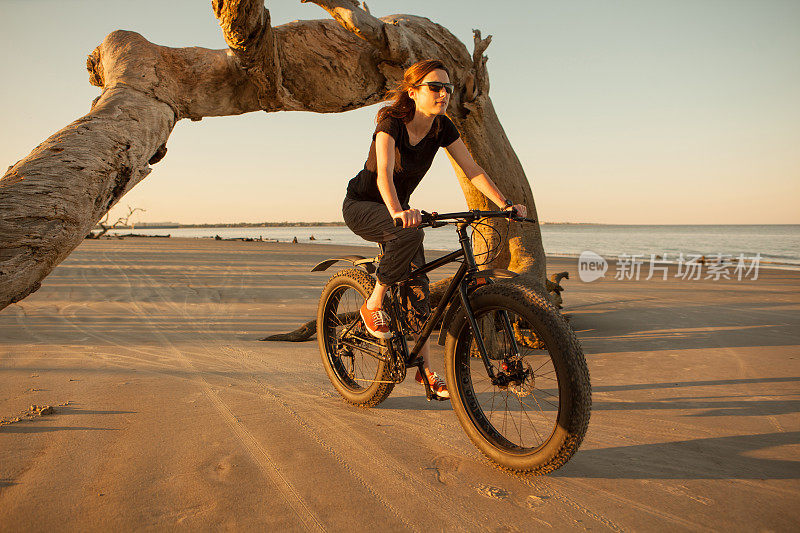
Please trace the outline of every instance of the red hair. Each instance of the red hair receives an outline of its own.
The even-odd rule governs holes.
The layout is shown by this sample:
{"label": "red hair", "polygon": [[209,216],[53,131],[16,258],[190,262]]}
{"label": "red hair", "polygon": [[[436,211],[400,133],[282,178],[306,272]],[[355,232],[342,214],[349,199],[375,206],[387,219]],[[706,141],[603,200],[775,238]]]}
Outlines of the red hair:
{"label": "red hair", "polygon": [[400,119],[405,123],[409,122],[413,119],[415,112],[415,103],[408,94],[408,90],[419,85],[420,82],[431,72],[435,70],[443,70],[449,75],[447,68],[441,61],[429,59],[417,62],[405,70],[403,79],[394,89],[387,92],[386,99],[393,101],[388,105],[383,107],[377,112],[376,122],[380,122],[385,118],[390,117]]}

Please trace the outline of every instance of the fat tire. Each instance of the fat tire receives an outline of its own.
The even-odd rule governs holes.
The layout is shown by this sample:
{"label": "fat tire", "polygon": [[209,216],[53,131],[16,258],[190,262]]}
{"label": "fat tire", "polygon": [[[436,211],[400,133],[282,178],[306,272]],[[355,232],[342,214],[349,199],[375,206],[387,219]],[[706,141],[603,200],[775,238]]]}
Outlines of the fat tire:
{"label": "fat tire", "polygon": [[[324,325],[329,323],[332,313],[336,313],[336,309],[331,309],[332,299],[336,297],[337,293],[347,288],[356,289],[366,300],[373,291],[375,284],[375,279],[364,271],[354,268],[339,271],[330,278],[324,287],[319,302],[317,317],[317,332],[318,344],[324,368],[333,386],[346,402],[361,407],[373,407],[379,404],[389,396],[393,389],[395,383],[372,383],[360,391],[355,391],[345,383],[333,365],[332,359],[337,355],[329,353],[329,349],[334,331]],[[376,360],[378,364],[374,380],[385,381],[390,379],[388,365],[385,361]]]}
{"label": "fat tire", "polygon": [[540,475],[554,471],[564,465],[575,454],[583,440],[589,424],[592,400],[589,373],[580,344],[571,327],[553,305],[531,289],[517,283],[503,281],[477,289],[469,298],[475,315],[480,315],[482,309],[501,308],[511,311],[535,326],[538,335],[545,343],[554,367],[562,370],[559,380],[559,407],[556,426],[548,439],[532,453],[521,455],[490,440],[477,425],[480,418],[471,416],[471,410],[476,407],[484,413],[475,400],[471,407],[465,399],[469,397],[466,385],[460,382],[456,373],[457,356],[456,350],[464,350],[464,334],[471,338],[469,322],[463,309],[449,326],[445,346],[445,363],[447,382],[451,392],[451,404],[465,432],[480,451],[501,468]]}

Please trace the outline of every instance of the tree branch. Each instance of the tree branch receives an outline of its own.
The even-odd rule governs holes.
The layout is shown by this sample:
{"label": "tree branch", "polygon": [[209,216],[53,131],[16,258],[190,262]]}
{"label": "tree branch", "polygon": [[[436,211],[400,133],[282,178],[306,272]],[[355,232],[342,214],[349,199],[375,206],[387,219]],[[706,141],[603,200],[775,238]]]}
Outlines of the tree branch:
{"label": "tree branch", "polygon": [[[166,154],[166,142],[177,120],[236,115],[257,110],[301,110],[320,113],[337,113],[377,103],[409,64],[420,59],[439,58],[448,67],[454,84],[465,89],[454,92],[448,111],[478,165],[487,170],[504,193],[527,206],[532,217],[537,218],[530,186],[489,99],[484,52],[489,41],[476,32],[473,55],[449,30],[423,17],[400,14],[376,19],[352,0],[317,0],[336,20],[296,21],[273,28],[262,0],[214,0],[213,7],[231,49],[213,50],[198,47],[172,48],[153,44],[135,32],[115,31],[108,35],[86,60],[91,83],[102,88],[102,94],[92,102],[91,111],[44,141],[0,178],[0,309],[38,289],[42,279],[74,249],[117,201],[150,172],[150,167]],[[506,249],[492,265],[531,275],[531,283],[544,286],[545,265],[539,229],[522,231],[512,228]],[[469,207],[483,207],[487,201],[459,174]]]}
{"label": "tree branch", "polygon": [[367,9],[362,9],[357,1],[353,0],[301,0],[301,4],[311,2],[325,9],[339,24],[350,32],[367,41],[380,51],[388,51],[388,44],[384,30],[384,22],[372,16]]}
{"label": "tree branch", "polygon": [[212,7],[222,29],[225,40],[240,66],[246,73],[250,81],[258,87],[258,98],[263,111],[277,110],[280,106],[281,69],[279,63],[275,36],[271,23],[271,17],[262,0],[212,0]]}
{"label": "tree branch", "polygon": [[[118,30],[109,34],[87,59],[87,66],[92,84],[101,87],[105,93],[114,88],[128,88],[169,106],[175,114],[176,121],[183,118],[199,120],[203,117],[236,115],[261,109],[258,88],[248,77],[235,58],[228,50],[212,50],[198,47],[174,48],[156,45],[135,32]],[[150,155],[156,163],[165,153],[161,146]]]}
{"label": "tree branch", "polygon": [[129,221],[132,215],[137,211],[147,212],[142,208],[137,207],[132,209],[128,204],[128,214],[123,217],[119,217],[117,221],[115,222],[113,227],[116,227],[119,223],[125,226],[129,226]]}
{"label": "tree branch", "polygon": [[483,54],[491,42],[492,38],[491,34],[485,39],[481,39],[481,31],[475,28],[473,31],[474,44],[473,59],[473,64],[477,66],[488,58],[483,57]]}
{"label": "tree branch", "polygon": [[482,39],[480,30],[474,28],[473,32],[474,42],[474,48],[472,56],[472,65],[471,70],[465,81],[465,88],[464,107],[471,111],[475,111],[475,105],[471,103],[482,94],[488,97],[489,87],[489,79],[486,67],[487,58],[483,54],[491,42],[492,36]]}
{"label": "tree branch", "polygon": [[430,39],[431,35],[418,35],[413,32],[406,31],[405,23],[418,23],[422,21],[430,23],[428,19],[407,15],[395,15],[378,19],[371,15],[367,5],[363,2],[363,9],[356,0],[301,0],[302,4],[311,2],[325,9],[344,29],[366,41],[372,46],[377,57],[387,63],[377,65],[392,86],[402,74],[402,70],[418,60],[429,58],[423,52],[438,47],[447,48],[443,43],[432,43]]}

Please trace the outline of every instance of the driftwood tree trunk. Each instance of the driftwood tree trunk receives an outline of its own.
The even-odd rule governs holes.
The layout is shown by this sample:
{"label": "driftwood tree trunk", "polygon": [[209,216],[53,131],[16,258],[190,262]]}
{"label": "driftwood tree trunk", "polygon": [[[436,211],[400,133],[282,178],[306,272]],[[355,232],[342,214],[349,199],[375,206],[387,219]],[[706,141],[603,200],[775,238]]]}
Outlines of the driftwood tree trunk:
{"label": "driftwood tree trunk", "polygon": [[[489,84],[484,53],[489,41],[476,32],[473,54],[445,28],[423,17],[395,15],[377,19],[352,0],[314,1],[336,20],[307,20],[272,27],[263,0],[214,0],[211,5],[224,33],[229,49],[171,48],[152,44],[135,32],[116,31],[108,35],[87,59],[91,83],[103,89],[87,114],[48,138],[0,177],[0,309],[36,290],[45,276],[70,253],[118,200],[151,172],[150,166],[164,157],[168,138],[177,120],[240,114],[253,111],[303,110],[324,113],[341,112],[380,102],[386,90],[400,80],[404,68],[421,59],[440,58],[448,67],[457,90],[447,111],[458,127],[474,158],[513,200],[525,203],[534,218],[536,212],[531,190],[523,170],[501,126],[488,95]],[[523,233],[516,223],[511,229],[509,241],[493,266],[508,267],[525,275],[529,285],[546,294],[545,259],[538,227],[528,226]],[[461,183],[470,208],[488,208],[487,201],[462,176]]]}

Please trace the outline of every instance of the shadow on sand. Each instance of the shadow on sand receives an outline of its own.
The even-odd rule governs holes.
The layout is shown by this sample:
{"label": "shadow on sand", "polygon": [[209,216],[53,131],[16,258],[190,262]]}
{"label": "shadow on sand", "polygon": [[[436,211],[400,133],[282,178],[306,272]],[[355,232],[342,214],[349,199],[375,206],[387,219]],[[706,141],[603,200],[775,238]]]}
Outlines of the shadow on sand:
{"label": "shadow on sand", "polygon": [[114,428],[90,427],[70,426],[44,426],[30,425],[30,423],[21,422],[0,427],[0,434],[8,433],[25,434],[50,432],[61,431],[118,431]]}
{"label": "shadow on sand", "polygon": [[605,353],[664,351],[677,351],[689,349],[782,346],[800,344],[800,312],[793,308],[787,308],[785,302],[764,302],[755,303],[741,302],[729,304],[700,305],[688,303],[678,306],[660,306],[637,302],[637,306],[583,313],[578,309],[565,311],[571,316],[571,323],[583,345],[585,353]]}
{"label": "shadow on sand", "polygon": [[573,458],[567,467],[552,474],[555,477],[626,479],[800,479],[800,461],[779,460],[757,457],[759,451],[774,447],[800,444],[800,432],[787,432],[710,438],[661,443],[614,447],[579,451]]}

